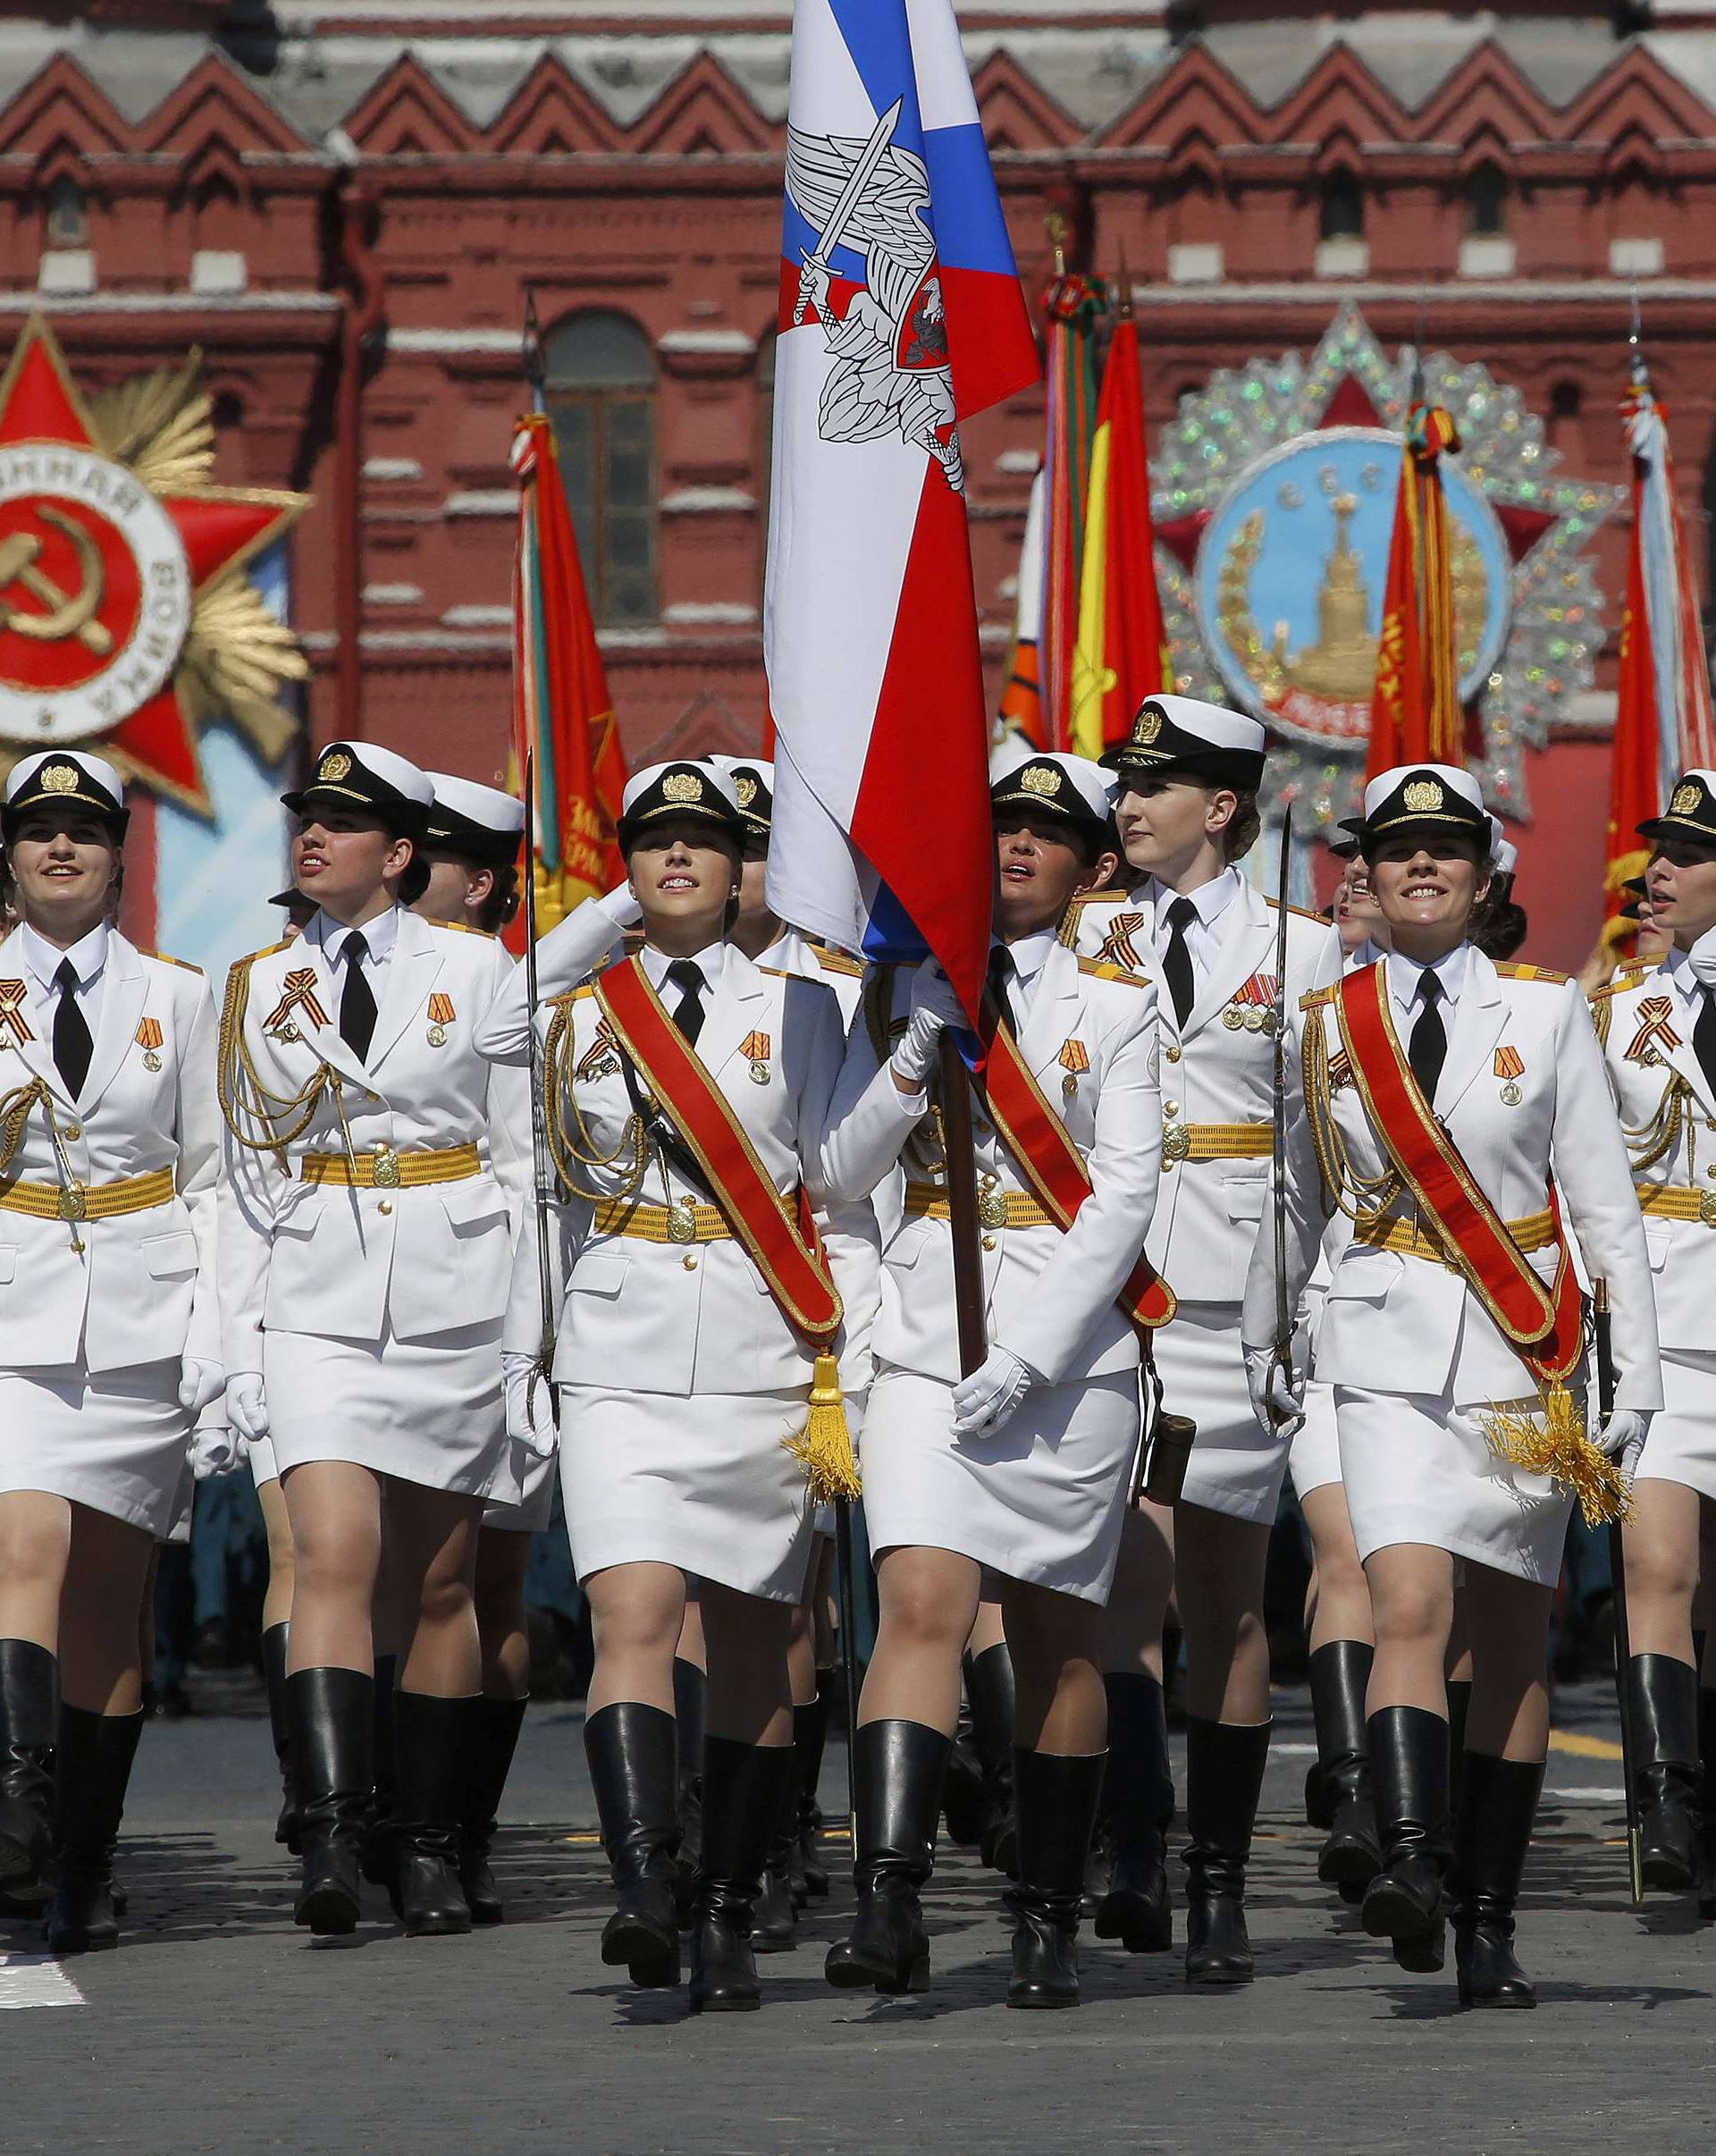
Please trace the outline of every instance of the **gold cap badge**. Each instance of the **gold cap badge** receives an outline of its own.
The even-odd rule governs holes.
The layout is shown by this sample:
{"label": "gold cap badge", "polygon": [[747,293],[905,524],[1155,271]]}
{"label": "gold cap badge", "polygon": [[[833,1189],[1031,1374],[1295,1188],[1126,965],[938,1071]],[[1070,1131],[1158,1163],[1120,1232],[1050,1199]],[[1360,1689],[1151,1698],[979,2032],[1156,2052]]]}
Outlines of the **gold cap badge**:
{"label": "gold cap badge", "polygon": [[1433,778],[1409,783],[1404,790],[1405,807],[1411,813],[1429,813],[1440,811],[1443,807],[1444,793],[1442,785]]}
{"label": "gold cap badge", "polygon": [[342,752],[336,750],[324,756],[316,774],[318,780],[329,783],[337,783],[345,779],[350,773],[352,767],[351,758]]}
{"label": "gold cap badge", "polygon": [[749,775],[738,775],[735,782],[735,788],[737,800],[741,807],[749,807],[756,796],[759,789],[758,781]]}
{"label": "gold cap badge", "polygon": [[1135,720],[1132,737],[1134,742],[1146,745],[1153,745],[1160,736],[1164,722],[1162,713],[1153,706],[1148,704],[1141,709]]}
{"label": "gold cap badge", "polygon": [[1021,772],[1019,783],[1023,791],[1043,796],[1053,796],[1060,792],[1063,782],[1063,774],[1056,766],[1046,764],[1031,764]]}
{"label": "gold cap badge", "polygon": [[1688,782],[1678,787],[1672,797],[1670,813],[1678,816],[1692,816],[1696,814],[1701,804],[1702,789],[1695,782]]}
{"label": "gold cap badge", "polygon": [[44,792],[58,795],[71,794],[78,790],[80,778],[76,768],[69,763],[55,762],[43,767],[38,782]]}
{"label": "gold cap badge", "polygon": [[686,771],[669,773],[662,781],[662,793],[665,799],[676,802],[700,802],[704,795],[702,780],[694,773]]}

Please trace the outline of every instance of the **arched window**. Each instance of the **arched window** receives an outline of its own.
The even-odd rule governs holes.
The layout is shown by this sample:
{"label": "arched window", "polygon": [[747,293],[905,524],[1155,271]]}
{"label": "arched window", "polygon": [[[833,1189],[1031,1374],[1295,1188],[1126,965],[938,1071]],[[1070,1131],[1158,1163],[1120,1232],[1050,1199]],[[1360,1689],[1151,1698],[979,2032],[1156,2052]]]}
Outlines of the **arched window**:
{"label": "arched window", "polygon": [[1506,176],[1497,164],[1486,160],[1473,169],[1465,184],[1466,230],[1468,236],[1478,238],[1493,238],[1504,235],[1508,227],[1509,186]]}
{"label": "arched window", "polygon": [[1578,382],[1562,379],[1552,388],[1546,433],[1547,444],[1565,457],[1576,459],[1583,454],[1582,391]]}
{"label": "arched window", "polygon": [[46,196],[46,244],[54,248],[82,248],[88,244],[88,203],[84,189],[72,175],[62,173],[51,182]]}
{"label": "arched window", "polygon": [[1330,173],[1323,182],[1319,208],[1319,240],[1357,240],[1364,236],[1365,206],[1363,194],[1356,175],[1342,168]]}
{"label": "arched window", "polygon": [[561,473],[576,527],[585,578],[597,622],[606,626],[635,625],[655,621],[659,612],[656,575],[653,411],[656,371],[648,339],[630,318],[611,311],[590,311],[566,316],[544,337],[545,402],[555,430]]}

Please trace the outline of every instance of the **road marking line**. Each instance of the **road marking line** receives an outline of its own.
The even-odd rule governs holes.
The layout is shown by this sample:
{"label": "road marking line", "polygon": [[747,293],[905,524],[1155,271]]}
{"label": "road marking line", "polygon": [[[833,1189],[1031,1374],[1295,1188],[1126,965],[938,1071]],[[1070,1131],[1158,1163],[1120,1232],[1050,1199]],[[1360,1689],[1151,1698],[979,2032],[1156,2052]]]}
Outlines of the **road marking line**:
{"label": "road marking line", "polygon": [[46,1954],[0,1953],[0,2010],[35,2008],[82,2006],[88,2001],[55,1958]]}
{"label": "road marking line", "polygon": [[1552,1730],[1548,1739],[1549,1751],[1587,1758],[1619,1761],[1622,1756],[1621,1748],[1619,1743],[1595,1737]]}

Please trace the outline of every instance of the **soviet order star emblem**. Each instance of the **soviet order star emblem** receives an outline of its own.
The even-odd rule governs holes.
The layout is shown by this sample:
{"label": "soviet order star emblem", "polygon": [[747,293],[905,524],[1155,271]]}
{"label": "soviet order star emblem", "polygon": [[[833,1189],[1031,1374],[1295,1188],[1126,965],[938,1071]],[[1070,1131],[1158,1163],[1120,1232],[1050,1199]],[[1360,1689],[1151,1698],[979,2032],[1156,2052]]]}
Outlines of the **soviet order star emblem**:
{"label": "soviet order star emblem", "polygon": [[47,322],[37,316],[29,322],[0,383],[0,762],[41,748],[98,743],[129,777],[196,810],[209,810],[197,745],[200,723],[219,712],[231,716],[271,762],[284,752],[295,722],[276,700],[282,683],[306,674],[303,655],[248,578],[246,567],[295,521],[308,499],[294,493],[214,486],[213,418],[194,351],[184,366],[142,377],[85,401],[77,392]]}

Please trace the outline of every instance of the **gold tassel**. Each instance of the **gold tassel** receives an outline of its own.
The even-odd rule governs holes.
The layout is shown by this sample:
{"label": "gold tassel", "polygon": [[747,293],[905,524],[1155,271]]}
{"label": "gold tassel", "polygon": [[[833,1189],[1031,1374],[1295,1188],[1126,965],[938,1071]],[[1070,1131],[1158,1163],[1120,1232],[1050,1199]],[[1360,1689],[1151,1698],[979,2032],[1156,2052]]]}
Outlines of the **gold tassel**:
{"label": "gold tassel", "polygon": [[840,1384],[838,1360],[834,1354],[820,1354],[816,1357],[809,1398],[809,1417],[803,1431],[785,1440],[785,1448],[805,1470],[810,1497],[813,1504],[855,1499],[862,1494],[862,1484],[851,1439]]}
{"label": "gold tassel", "polygon": [[1548,1478],[1577,1497],[1586,1526],[1594,1528],[1626,1520],[1631,1508],[1631,1488],[1619,1464],[1603,1454],[1587,1437],[1586,1414],[1564,1384],[1555,1383],[1542,1402],[1542,1421],[1534,1411],[1495,1408],[1480,1419],[1484,1433],[1493,1453],[1501,1459]]}

